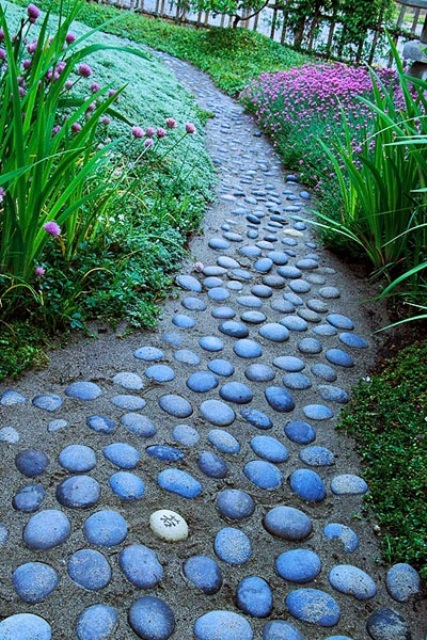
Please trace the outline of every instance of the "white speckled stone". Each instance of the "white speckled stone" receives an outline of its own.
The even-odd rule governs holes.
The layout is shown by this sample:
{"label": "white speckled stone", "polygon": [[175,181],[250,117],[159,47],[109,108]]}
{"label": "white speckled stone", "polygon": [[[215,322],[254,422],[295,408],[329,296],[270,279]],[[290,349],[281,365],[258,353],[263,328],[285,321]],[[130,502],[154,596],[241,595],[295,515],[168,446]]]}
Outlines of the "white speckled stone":
{"label": "white speckled stone", "polygon": [[182,516],[175,512],[167,509],[161,509],[151,514],[149,522],[150,522],[150,526],[155,535],[166,541],[173,542],[187,539],[189,532],[187,523]]}

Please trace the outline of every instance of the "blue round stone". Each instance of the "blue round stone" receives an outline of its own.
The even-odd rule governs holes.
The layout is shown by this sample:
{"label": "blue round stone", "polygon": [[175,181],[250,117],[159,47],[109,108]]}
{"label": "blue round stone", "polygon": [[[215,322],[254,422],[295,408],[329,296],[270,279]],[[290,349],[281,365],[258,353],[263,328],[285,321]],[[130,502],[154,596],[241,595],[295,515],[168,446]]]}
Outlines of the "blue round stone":
{"label": "blue round stone", "polygon": [[301,540],[307,537],[312,532],[312,521],[306,514],[299,510],[292,507],[279,506],[270,510],[266,515],[263,522],[265,529],[277,537],[288,540]]}
{"label": "blue round stone", "polygon": [[261,326],[259,330],[259,334],[263,337],[271,341],[276,342],[283,342],[289,339],[289,332],[286,327],[279,323],[268,323]]}
{"label": "blue round stone", "polygon": [[49,412],[53,412],[62,406],[63,402],[62,398],[55,394],[41,394],[33,397],[32,403],[36,408],[42,409]]}
{"label": "blue round stone", "polygon": [[260,488],[267,490],[276,489],[283,483],[283,477],[280,471],[272,463],[262,460],[255,460],[247,463],[244,468],[244,473],[251,482]]}
{"label": "blue round stone", "polygon": [[132,469],[137,466],[137,465],[140,460],[140,453],[133,447],[126,443],[113,443],[103,448],[103,454],[107,460],[108,460],[118,467],[124,469]]}
{"label": "blue round stone", "polygon": [[325,352],[325,356],[330,363],[335,365],[344,367],[349,368],[354,366],[354,361],[352,356],[343,350],[339,349],[330,349]]}
{"label": "blue round stone", "polygon": [[315,420],[326,420],[332,418],[334,415],[333,411],[328,407],[324,405],[318,404],[311,404],[303,407],[303,411],[305,416],[310,419]]}
{"label": "blue round stone", "polygon": [[222,610],[214,610],[203,615],[196,620],[194,627],[194,635],[197,640],[253,640],[253,633],[249,622],[242,616],[234,612]]}
{"label": "blue round stone", "polygon": [[282,463],[288,460],[289,454],[287,449],[280,441],[273,437],[261,435],[263,436],[256,436],[250,440],[250,445],[253,451],[259,456],[273,463]]}
{"label": "blue round stone", "polygon": [[212,595],[218,592],[221,588],[223,581],[221,569],[216,561],[206,556],[192,556],[185,561],[183,568],[184,575],[189,580],[204,593],[208,595]]}
{"label": "blue round stone", "polygon": [[70,535],[71,531],[71,526],[67,517],[62,511],[49,509],[51,510],[44,510],[31,517],[24,530],[23,537],[25,544],[32,549],[45,550],[50,549],[64,543]]}
{"label": "blue round stone", "polygon": [[112,397],[110,401],[114,406],[127,411],[137,411],[143,409],[146,405],[146,401],[138,396],[134,395],[126,394],[122,394]]}
{"label": "blue round stone", "polygon": [[329,466],[334,464],[335,460],[334,455],[332,451],[325,447],[319,446],[311,446],[301,450],[299,456],[300,459],[306,464],[310,466]]}
{"label": "blue round stone", "polygon": [[265,395],[268,402],[273,409],[279,412],[291,412],[295,407],[295,402],[291,394],[286,390],[281,387],[273,386],[265,388]]}
{"label": "blue round stone", "polygon": [[366,340],[352,333],[344,332],[339,334],[339,339],[342,343],[351,348],[360,349],[367,348],[368,344]]}
{"label": "blue round stone", "polygon": [[208,242],[208,246],[213,249],[216,250],[224,250],[228,249],[231,245],[228,241],[222,238],[211,238]]}
{"label": "blue round stone", "polygon": [[153,365],[147,368],[145,372],[146,377],[155,381],[159,383],[163,383],[171,381],[175,378],[175,374],[172,368],[166,365],[156,364],[158,365]]}
{"label": "blue round stone", "polygon": [[236,338],[245,338],[249,335],[249,331],[245,324],[241,322],[232,320],[228,320],[221,323],[218,328],[224,334],[231,337]]}
{"label": "blue round stone", "polygon": [[104,433],[108,434],[113,432],[116,427],[116,423],[112,419],[107,416],[101,415],[94,415],[87,418],[86,421],[87,426],[94,431],[100,433]]}
{"label": "blue round stone", "polygon": [[195,428],[185,424],[177,425],[173,428],[172,434],[174,440],[183,446],[190,447],[195,445],[199,442],[200,438],[199,434]]}
{"label": "blue round stone", "polygon": [[156,434],[157,430],[154,424],[150,419],[145,416],[140,415],[132,413],[128,413],[123,416],[120,420],[120,424],[125,427],[128,432],[141,437],[146,438],[152,437]]}
{"label": "blue round stone", "polygon": [[245,375],[250,381],[257,382],[268,382],[274,379],[275,375],[274,370],[270,366],[262,364],[252,364],[247,367],[245,371]]}
{"label": "blue round stone", "polygon": [[251,293],[255,296],[263,299],[272,297],[273,291],[271,287],[264,284],[257,284],[259,285],[254,285],[251,289]]}
{"label": "blue round stone", "polygon": [[84,445],[69,445],[63,449],[59,455],[58,461],[63,468],[73,473],[80,473],[89,471],[96,466],[96,455],[93,449]]}
{"label": "blue round stone", "polygon": [[205,350],[211,352],[217,352],[223,350],[224,344],[222,340],[216,336],[205,336],[199,339],[199,345]]}
{"label": "blue round stone", "polygon": [[218,386],[218,378],[210,372],[204,371],[200,371],[191,375],[187,380],[187,386],[193,391],[199,393],[204,393],[213,389]]}
{"label": "blue round stone", "polygon": [[221,303],[228,299],[230,297],[230,293],[223,287],[210,288],[207,294],[209,299],[215,302]]}
{"label": "blue round stone", "polygon": [[283,295],[284,300],[290,303],[295,306],[303,306],[304,302],[302,298],[295,293],[293,292],[288,292],[284,294]]}
{"label": "blue round stone", "polygon": [[[302,277],[302,273],[301,270],[293,266],[286,265],[278,267],[277,272],[282,277],[290,279],[296,279]],[[289,243],[290,238],[285,240],[290,246],[298,244],[295,242]]]}
{"label": "blue round stone", "polygon": [[270,271],[273,265],[273,262],[271,258],[265,257],[267,258],[261,258],[256,261],[253,266],[255,270],[261,273],[266,273]]}
{"label": "blue round stone", "polygon": [[255,509],[255,504],[251,496],[242,490],[238,489],[225,489],[218,494],[217,499],[217,508],[222,516],[232,520],[241,520],[252,515]]}
{"label": "blue round stone", "polygon": [[329,574],[329,583],[339,592],[354,596],[358,600],[366,600],[375,596],[377,592],[376,586],[372,578],[365,572],[353,565],[344,564],[334,566]]}
{"label": "blue round stone", "polygon": [[330,523],[324,527],[323,532],[326,538],[330,540],[337,539],[341,541],[344,547],[344,549],[347,553],[351,553],[355,551],[359,546],[359,539],[357,534],[349,527],[339,523]]}
{"label": "blue round stone", "polygon": [[163,600],[154,596],[143,596],[132,605],[129,611],[128,618],[130,626],[137,635],[144,640],[166,640],[173,634],[175,627],[175,618],[172,608]]}
{"label": "blue round stone", "polygon": [[252,548],[251,543],[247,535],[242,531],[238,529],[230,527],[225,527],[218,532],[214,541],[214,549],[217,556],[222,560],[228,564],[235,565],[242,565],[249,561],[252,556]]}
{"label": "blue round stone", "polygon": [[109,605],[97,604],[86,608],[81,614],[78,619],[76,627],[76,635],[79,640],[106,640],[112,638],[117,626],[119,619],[117,611]]}
{"label": "blue round stone", "polygon": [[320,341],[314,338],[304,338],[298,342],[298,348],[302,353],[311,354],[319,354],[322,350],[322,345]]}
{"label": "blue round stone", "polygon": [[316,472],[306,469],[298,469],[291,474],[290,479],[290,486],[292,490],[296,492],[301,499],[311,502],[321,502],[326,496],[326,490],[322,480]]}
{"label": "blue round stone", "polygon": [[282,379],[283,384],[287,387],[294,390],[305,390],[311,388],[312,383],[309,377],[299,372],[289,373],[283,376]]}
{"label": "blue round stone", "polygon": [[370,615],[367,621],[366,628],[370,637],[374,640],[412,640],[412,636],[409,624],[406,621],[401,614],[387,607],[381,607]]}
{"label": "blue round stone", "polygon": [[420,577],[418,573],[412,566],[407,563],[397,563],[388,570],[386,577],[386,583],[387,589],[392,598],[399,602],[406,602],[413,596],[420,592],[421,585]]}
{"label": "blue round stone", "polygon": [[219,400],[211,399],[203,402],[200,406],[200,411],[204,419],[217,426],[229,426],[235,419],[235,412],[230,406]]}
{"label": "blue round stone", "polygon": [[13,498],[12,504],[14,509],[27,513],[31,513],[37,511],[45,498],[46,492],[43,486],[39,484],[34,485],[29,485],[20,489]]}
{"label": "blue round stone", "polygon": [[197,312],[205,310],[207,306],[206,302],[202,299],[201,299],[194,297],[187,297],[180,303],[188,310],[193,311],[197,311]]}
{"label": "blue round stone", "polygon": [[31,449],[23,451],[16,455],[15,460],[15,464],[18,470],[24,475],[29,478],[37,477],[44,472],[49,464],[49,459],[45,453],[40,450]]}
{"label": "blue round stone", "polygon": [[255,341],[251,339],[241,339],[237,340],[233,348],[236,355],[240,357],[249,359],[259,357],[262,355],[262,349],[260,345]]}
{"label": "blue round stone", "polygon": [[122,543],[126,539],[128,527],[125,518],[117,512],[110,510],[101,510],[88,517],[83,526],[85,536],[89,543],[100,546],[115,546]]}
{"label": "blue round stone", "polygon": [[186,329],[187,328],[191,328],[195,326],[196,322],[193,318],[184,314],[176,314],[172,319],[173,324],[178,327]]}
{"label": "blue round stone", "polygon": [[329,323],[336,328],[348,331],[354,329],[354,324],[351,319],[346,316],[339,314],[331,314],[326,317],[326,319]]}
{"label": "blue round stone", "polygon": [[213,478],[225,478],[228,473],[228,467],[225,461],[216,454],[212,452],[208,451],[201,451],[199,455],[197,463],[201,471],[207,476]]}
{"label": "blue round stone", "polygon": [[142,389],[143,385],[143,381],[139,375],[132,372],[120,372],[114,376],[113,379],[114,384],[121,386],[126,389],[136,391]]}
{"label": "blue round stone", "polygon": [[156,553],[146,546],[139,544],[136,544],[125,547],[119,554],[119,566],[128,580],[135,586],[140,589],[150,589],[157,585],[163,578],[163,568],[159,561]]}
{"label": "blue round stone", "polygon": [[12,406],[16,404],[21,404],[26,402],[26,398],[20,393],[13,390],[6,390],[1,394],[0,401],[0,405],[5,406]]}
{"label": "blue round stone", "polygon": [[161,409],[170,415],[177,418],[184,418],[188,417],[192,414],[193,410],[191,405],[186,399],[181,396],[174,394],[167,394],[158,398],[158,403]]}
{"label": "blue round stone", "polygon": [[276,568],[277,572],[283,579],[302,584],[307,583],[315,579],[321,571],[322,565],[319,556],[313,551],[306,549],[292,549],[281,554],[276,561]]}
{"label": "blue round stone", "polygon": [[340,297],[340,292],[338,288],[330,286],[325,286],[325,287],[320,288],[318,294],[322,297],[326,299],[336,299]]}
{"label": "blue round stone", "polygon": [[236,316],[236,312],[231,307],[225,306],[221,306],[212,310],[211,314],[213,318],[219,319],[226,320],[234,318]]}
{"label": "blue round stone", "polygon": [[21,565],[14,571],[12,577],[13,585],[18,596],[22,601],[31,604],[35,604],[43,601],[50,595],[57,586],[59,581],[56,571],[50,566],[44,563],[38,562],[31,562]]}
{"label": "blue round stone", "polygon": [[177,448],[169,445],[152,445],[146,448],[146,452],[149,456],[157,459],[163,461],[171,462],[175,462],[184,458],[185,456],[184,452]]}
{"label": "blue round stone", "polygon": [[337,624],[341,615],[340,608],[334,599],[328,594],[320,590],[307,588],[303,588],[291,592],[286,598],[286,605],[290,613],[299,620],[324,627],[330,627]]}
{"label": "blue round stone", "polygon": [[274,620],[269,622],[263,627],[263,631],[262,640],[304,640],[302,635],[291,623],[280,620]]}
{"label": "blue round stone", "polygon": [[317,363],[311,367],[311,371],[314,375],[323,379],[328,382],[333,382],[337,379],[337,375],[334,369],[328,365],[320,363]]}
{"label": "blue round stone", "polygon": [[142,347],[138,349],[134,352],[134,357],[148,362],[159,361],[164,357],[164,352],[160,349],[155,347],[147,346],[146,347]]}
{"label": "blue round stone", "polygon": [[267,617],[271,612],[273,605],[273,596],[269,585],[264,579],[257,576],[248,576],[239,582],[236,593],[237,606],[245,613],[252,616],[262,618]]}
{"label": "blue round stone", "polygon": [[239,412],[243,419],[250,423],[253,426],[261,430],[267,430],[272,428],[273,424],[270,418],[265,414],[257,410],[253,409],[243,409]]}
{"label": "blue round stone", "polygon": [[194,352],[190,350],[186,349],[182,349],[174,352],[174,357],[177,361],[190,366],[196,366],[200,364],[200,357]]}
{"label": "blue round stone", "polygon": [[289,288],[293,291],[297,293],[306,293],[310,291],[311,290],[311,286],[307,281],[302,279],[297,279],[299,280],[293,280],[289,282]]}
{"label": "blue round stone", "polygon": [[109,484],[112,490],[117,496],[123,500],[130,501],[142,498],[145,492],[145,484],[139,477],[132,473],[121,471],[112,475],[109,479]]}
{"label": "blue round stone", "polygon": [[336,495],[362,495],[368,491],[368,485],[361,477],[351,474],[342,474],[333,478],[330,485],[332,493]]}
{"label": "blue round stone", "polygon": [[333,336],[337,334],[337,330],[333,327],[331,325],[325,324],[319,324],[319,325],[313,328],[313,333],[314,333],[319,336],[323,337],[328,336]]}
{"label": "blue round stone", "polygon": [[96,504],[100,496],[100,485],[94,478],[84,475],[77,475],[68,478],[60,483],[57,487],[56,492],[56,498],[61,505],[70,508],[87,508]]}
{"label": "blue round stone", "polygon": [[194,277],[190,275],[177,275],[176,282],[182,289],[198,293],[202,291],[202,287],[199,281]]}
{"label": "blue round stone", "polygon": [[202,485],[192,476],[188,473],[179,469],[171,468],[163,471],[158,474],[157,481],[160,487],[168,491],[176,494],[188,499],[194,498],[201,494],[202,490]]}
{"label": "blue round stone", "polygon": [[80,586],[90,591],[96,591],[101,589],[108,585],[111,579],[111,568],[107,560],[99,551],[91,549],[80,549],[71,556],[68,560],[67,566],[68,574],[73,581]]}
{"label": "blue round stone", "polygon": [[279,266],[281,266],[287,264],[288,260],[288,259],[287,255],[283,252],[279,251],[270,251],[267,255],[268,258],[272,260],[273,263]]}
{"label": "blue round stone", "polygon": [[323,400],[328,401],[333,401],[342,404],[349,402],[349,397],[346,391],[345,391],[339,387],[332,385],[319,385],[318,388],[320,394]]}
{"label": "blue round stone", "polygon": [[50,625],[42,618],[37,615],[26,613],[15,614],[4,619],[0,622],[0,638],[3,640],[52,640],[52,634]]}
{"label": "blue round stone", "polygon": [[227,377],[231,376],[234,372],[234,367],[231,362],[223,359],[215,359],[207,363],[208,368],[214,373],[222,376]]}
{"label": "blue round stone", "polygon": [[222,399],[239,404],[245,404],[250,402],[253,398],[253,394],[251,389],[245,384],[238,382],[229,382],[221,386],[219,393]]}
{"label": "blue round stone", "polygon": [[208,437],[208,441],[218,450],[223,453],[237,454],[240,450],[240,444],[236,438],[231,434],[223,430],[219,429],[214,429],[209,432]]}
{"label": "blue round stone", "polygon": [[316,433],[314,428],[308,423],[301,421],[290,421],[284,428],[284,432],[287,437],[293,442],[297,444],[308,444],[312,442],[316,439]]}
{"label": "blue round stone", "polygon": [[289,372],[298,372],[305,368],[305,364],[301,359],[294,356],[279,356],[273,360],[273,364],[277,367],[285,370]]}
{"label": "blue round stone", "polygon": [[93,400],[99,397],[102,393],[100,387],[94,383],[90,382],[83,381],[81,382],[75,382],[71,384],[65,389],[65,393],[68,397],[76,399],[83,401],[88,401]]}
{"label": "blue round stone", "polygon": [[293,331],[302,332],[307,330],[308,326],[307,322],[302,318],[298,316],[288,316],[284,318],[279,323],[289,330]]}

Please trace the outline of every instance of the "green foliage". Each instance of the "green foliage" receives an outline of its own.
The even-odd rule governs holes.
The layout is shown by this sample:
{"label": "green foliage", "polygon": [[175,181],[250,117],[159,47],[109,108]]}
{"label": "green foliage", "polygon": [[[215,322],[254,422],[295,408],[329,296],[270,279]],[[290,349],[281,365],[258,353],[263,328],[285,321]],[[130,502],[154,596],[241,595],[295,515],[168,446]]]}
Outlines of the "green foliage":
{"label": "green foliage", "polygon": [[256,15],[268,4],[268,0],[173,0],[181,11],[199,11],[210,12],[215,15],[219,14],[234,17],[233,27],[237,27],[238,23],[245,18]]}
{"label": "green foliage", "polygon": [[385,369],[369,381],[361,381],[354,391],[351,404],[342,415],[339,426],[356,439],[364,468],[363,473],[371,491],[366,502],[373,507],[381,528],[380,541],[385,561],[389,564],[406,561],[418,568],[427,580],[427,521],[425,517],[425,491],[427,479],[427,380],[425,374],[425,365],[427,358],[427,341],[402,350],[398,356],[388,362]]}
{"label": "green foliage", "polygon": [[25,322],[12,321],[9,323],[0,323],[0,345],[2,353],[2,357],[0,361],[0,380],[8,376],[13,378],[17,378],[21,372],[30,367],[35,368],[43,368],[47,366],[48,362],[48,358],[44,351],[46,344],[46,337],[42,329],[33,326]]}

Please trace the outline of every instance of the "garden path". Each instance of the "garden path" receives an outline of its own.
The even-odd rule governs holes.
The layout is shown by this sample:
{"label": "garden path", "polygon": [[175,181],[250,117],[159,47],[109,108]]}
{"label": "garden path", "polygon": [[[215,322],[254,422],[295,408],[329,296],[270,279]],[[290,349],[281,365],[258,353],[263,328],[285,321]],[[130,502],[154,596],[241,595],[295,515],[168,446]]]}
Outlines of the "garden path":
{"label": "garden path", "polygon": [[206,76],[182,62],[162,56],[202,106],[216,115],[208,124],[208,144],[219,175],[217,199],[206,215],[205,232],[191,243],[197,270],[190,274],[191,265],[176,279],[181,292],[166,304],[157,330],[120,339],[118,334],[99,334],[99,339],[54,352],[49,370],[30,374],[14,385],[3,385],[0,403],[1,491],[0,640],[101,639],[192,640],[328,640],[425,640],[427,629],[425,601],[416,598],[417,575],[404,564],[387,571],[378,560],[377,526],[365,517],[362,505],[367,488],[351,441],[334,432],[334,423],[354,381],[365,375],[375,356],[362,284],[350,276],[319,246],[303,220],[311,196],[282,167],[272,148],[234,101],[218,92]]}

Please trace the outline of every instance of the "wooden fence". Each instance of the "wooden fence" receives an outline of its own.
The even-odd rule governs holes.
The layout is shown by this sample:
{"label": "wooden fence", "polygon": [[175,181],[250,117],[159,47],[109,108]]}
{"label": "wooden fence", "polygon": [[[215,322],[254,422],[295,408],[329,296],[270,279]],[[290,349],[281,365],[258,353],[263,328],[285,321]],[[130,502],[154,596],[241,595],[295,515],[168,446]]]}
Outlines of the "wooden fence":
{"label": "wooden fence", "polygon": [[[259,32],[273,40],[305,52],[355,63],[365,62],[369,64],[377,63],[386,65],[390,64],[384,44],[384,28],[380,20],[374,29],[369,30],[365,39],[357,44],[351,42],[344,26],[336,13],[313,15],[302,21],[296,28],[291,14],[282,7],[270,2],[259,14],[239,22],[239,26]],[[229,16],[211,14],[207,12],[193,12],[182,8],[172,0],[98,0],[102,3],[115,5],[123,9],[127,9],[200,27],[209,27],[213,26],[230,27],[234,19]],[[399,49],[406,40],[420,38],[426,16],[426,10],[413,8],[403,4],[396,4],[396,22],[386,25]]]}

